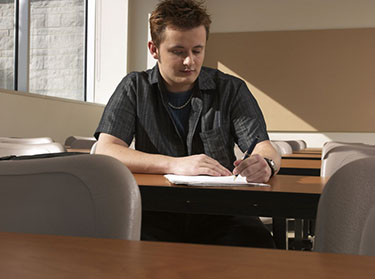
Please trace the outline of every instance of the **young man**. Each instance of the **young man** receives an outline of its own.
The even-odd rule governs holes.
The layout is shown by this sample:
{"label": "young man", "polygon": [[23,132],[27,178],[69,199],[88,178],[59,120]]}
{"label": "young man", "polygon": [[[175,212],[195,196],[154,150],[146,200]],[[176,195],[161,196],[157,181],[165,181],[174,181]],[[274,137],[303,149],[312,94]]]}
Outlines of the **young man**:
{"label": "young man", "polygon": [[[214,69],[202,67],[209,31],[210,19],[202,5],[194,0],[164,0],[157,6],[150,19],[150,24],[152,40],[148,44],[149,51],[157,61],[157,65],[151,70],[130,73],[121,81],[106,107],[94,137],[98,137],[97,153],[110,155],[120,160],[133,172],[192,175],[208,175],[221,176],[240,174],[246,177],[249,182],[267,182],[279,169],[280,157],[269,141],[264,120],[257,103],[243,81]],[[144,212],[142,224],[142,239],[266,247],[273,247],[272,237],[257,217],[216,216]],[[235,160],[234,142],[245,152],[255,137],[259,137],[259,141],[251,155],[245,160]],[[128,148],[134,137],[136,150]]]}

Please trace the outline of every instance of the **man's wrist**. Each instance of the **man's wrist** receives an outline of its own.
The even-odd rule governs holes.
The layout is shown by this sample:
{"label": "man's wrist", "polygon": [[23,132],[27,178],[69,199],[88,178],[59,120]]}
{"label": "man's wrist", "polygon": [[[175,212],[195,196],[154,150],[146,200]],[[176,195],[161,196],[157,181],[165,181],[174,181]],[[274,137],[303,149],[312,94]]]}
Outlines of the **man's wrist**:
{"label": "man's wrist", "polygon": [[267,163],[270,168],[271,172],[271,174],[270,178],[272,178],[277,172],[277,167],[275,163],[272,159],[264,158],[264,159]]}

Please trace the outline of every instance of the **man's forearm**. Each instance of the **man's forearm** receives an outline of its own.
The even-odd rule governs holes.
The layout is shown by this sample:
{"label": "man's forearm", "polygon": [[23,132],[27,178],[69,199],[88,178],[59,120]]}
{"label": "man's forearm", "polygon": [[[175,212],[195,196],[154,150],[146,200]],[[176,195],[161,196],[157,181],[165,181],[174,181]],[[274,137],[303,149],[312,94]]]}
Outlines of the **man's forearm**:
{"label": "man's forearm", "polygon": [[103,143],[99,141],[96,150],[96,154],[102,154],[111,156],[119,160],[127,166],[131,172],[138,173],[158,173],[163,174],[171,172],[171,164],[173,164],[173,157],[166,156],[157,154],[150,154],[135,150],[119,144],[113,143]]}
{"label": "man's forearm", "polygon": [[261,155],[263,158],[267,158],[273,160],[275,163],[277,167],[277,171],[280,170],[281,163],[281,159],[280,155],[276,149],[274,148],[270,142],[271,141],[263,141],[258,144],[254,150],[254,153]]}

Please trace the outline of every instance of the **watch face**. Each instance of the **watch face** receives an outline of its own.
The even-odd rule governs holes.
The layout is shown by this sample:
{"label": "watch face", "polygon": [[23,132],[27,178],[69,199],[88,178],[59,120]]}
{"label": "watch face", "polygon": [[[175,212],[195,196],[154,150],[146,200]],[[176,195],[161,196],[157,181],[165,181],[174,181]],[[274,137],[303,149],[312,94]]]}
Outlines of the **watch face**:
{"label": "watch face", "polygon": [[275,164],[273,160],[269,160],[270,163],[273,169],[275,169]]}
{"label": "watch face", "polygon": [[277,171],[275,162],[273,160],[266,158],[265,159],[266,161],[270,167],[272,172],[271,176],[273,176],[276,172]]}

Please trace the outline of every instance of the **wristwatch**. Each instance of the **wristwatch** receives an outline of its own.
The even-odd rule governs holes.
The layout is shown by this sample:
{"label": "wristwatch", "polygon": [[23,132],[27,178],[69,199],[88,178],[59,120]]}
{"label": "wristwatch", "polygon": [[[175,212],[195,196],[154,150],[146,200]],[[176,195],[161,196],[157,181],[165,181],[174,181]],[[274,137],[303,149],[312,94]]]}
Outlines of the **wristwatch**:
{"label": "wristwatch", "polygon": [[272,159],[264,158],[267,163],[269,166],[271,170],[271,174],[270,178],[274,176],[277,171],[277,167],[275,163]]}

